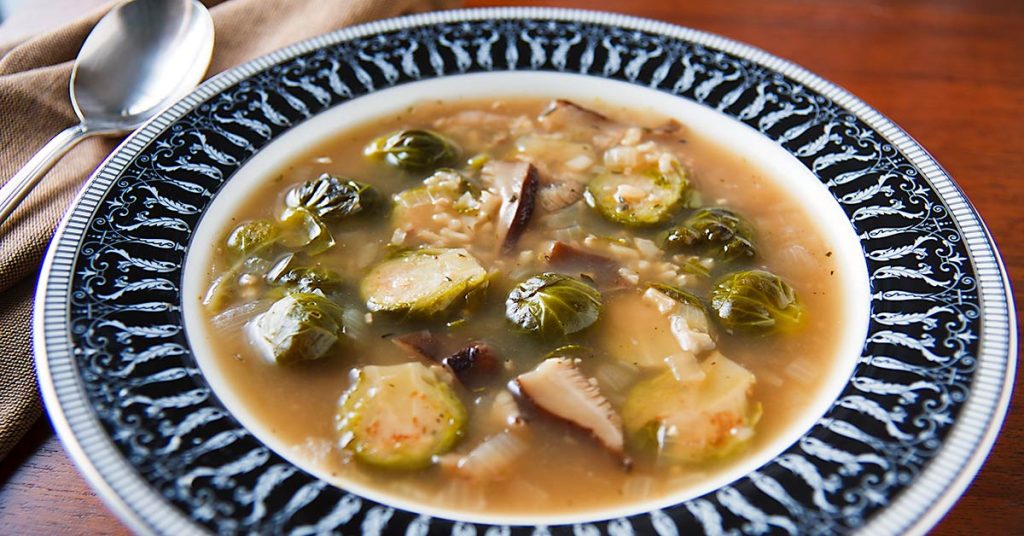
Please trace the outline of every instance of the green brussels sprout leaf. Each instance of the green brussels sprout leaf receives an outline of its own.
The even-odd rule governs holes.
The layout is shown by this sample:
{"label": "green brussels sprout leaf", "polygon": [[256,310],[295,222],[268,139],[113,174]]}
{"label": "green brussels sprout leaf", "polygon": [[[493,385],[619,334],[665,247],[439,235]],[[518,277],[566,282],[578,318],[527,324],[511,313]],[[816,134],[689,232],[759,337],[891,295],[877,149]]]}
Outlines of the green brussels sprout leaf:
{"label": "green brussels sprout leaf", "polygon": [[742,333],[763,335],[775,332],[793,330],[799,323],[802,316],[802,307],[799,303],[794,289],[778,276],[763,270],[749,270],[729,274],[719,281],[711,290],[711,307],[719,323],[730,333]]}
{"label": "green brussels sprout leaf", "polygon": [[717,207],[699,209],[691,215],[678,227],[669,231],[663,240],[667,248],[681,249],[686,248],[698,248],[708,255],[725,262],[731,262],[753,258],[757,252],[753,242],[753,228],[738,214],[728,209]]}
{"label": "green brussels sprout leaf", "polygon": [[274,303],[269,310],[256,319],[256,332],[268,346],[271,354],[278,364],[290,364],[319,359],[325,356],[343,333],[343,311],[338,305],[319,294],[297,292],[285,296]]}
{"label": "green brussels sprout leaf", "polygon": [[522,330],[546,338],[559,338],[585,329],[597,321],[602,309],[602,298],[600,292],[588,284],[572,277],[555,273],[545,273],[528,278],[518,285],[508,296],[506,303],[506,318]]}
{"label": "green brussels sprout leaf", "polygon": [[326,293],[340,290],[344,285],[344,281],[338,273],[328,269],[320,267],[302,267],[292,269],[282,276],[279,281],[283,284],[294,287],[297,291],[306,293],[318,290],[326,294]]}
{"label": "green brussels sprout leaf", "polygon": [[290,209],[303,209],[325,221],[336,220],[371,210],[382,198],[373,187],[350,179],[336,177],[325,173],[316,179],[304,182],[291,188],[285,195],[285,204]]}
{"label": "green brussels sprout leaf", "polygon": [[458,158],[459,151],[455,142],[440,134],[432,131],[419,129],[409,129],[395,132],[378,138],[366,146],[364,153],[367,157],[381,159],[393,167],[412,172],[428,172],[454,164]]}

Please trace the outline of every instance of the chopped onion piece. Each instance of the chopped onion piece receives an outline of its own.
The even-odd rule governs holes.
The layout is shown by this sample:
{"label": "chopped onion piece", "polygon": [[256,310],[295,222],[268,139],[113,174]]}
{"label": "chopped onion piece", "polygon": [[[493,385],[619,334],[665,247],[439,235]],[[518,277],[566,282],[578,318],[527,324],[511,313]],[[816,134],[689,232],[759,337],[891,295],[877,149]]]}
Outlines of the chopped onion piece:
{"label": "chopped onion piece", "polygon": [[273,304],[273,300],[266,299],[244,303],[226,310],[214,316],[210,319],[210,323],[214,328],[227,334],[236,334],[251,320],[268,309]]}
{"label": "chopped onion piece", "polygon": [[528,445],[524,439],[517,434],[506,430],[488,438],[467,454],[459,459],[456,465],[456,471],[462,476],[479,480],[492,480],[502,477],[511,469],[513,465],[528,449]]}

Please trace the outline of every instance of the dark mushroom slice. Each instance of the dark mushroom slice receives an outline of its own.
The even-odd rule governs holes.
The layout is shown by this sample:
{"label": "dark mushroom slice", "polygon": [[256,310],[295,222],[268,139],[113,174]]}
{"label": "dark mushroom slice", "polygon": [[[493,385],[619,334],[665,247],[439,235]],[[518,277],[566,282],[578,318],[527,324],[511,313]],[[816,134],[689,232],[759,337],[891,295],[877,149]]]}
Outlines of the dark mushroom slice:
{"label": "dark mushroom slice", "polygon": [[677,121],[671,119],[649,130],[648,134],[652,140],[669,147],[673,149],[681,149],[687,142],[685,137],[687,133],[685,127]]}
{"label": "dark mushroom slice", "polygon": [[588,432],[602,445],[615,455],[623,456],[624,442],[622,424],[622,420],[599,390],[596,383],[585,377],[570,359],[562,358],[549,358],[540,363],[534,370],[520,375],[514,380],[521,394],[542,410],[583,430]]}
{"label": "dark mushroom slice", "polygon": [[607,257],[586,251],[560,241],[554,241],[544,256],[545,259],[550,267],[558,271],[588,276],[601,286],[616,285],[621,279],[618,272],[620,267],[619,263]]}
{"label": "dark mushroom slice", "polygon": [[495,161],[484,165],[481,171],[481,178],[485,185],[499,196],[502,202],[498,217],[498,242],[503,252],[512,251],[527,225],[534,211],[539,182],[538,172],[535,166],[527,162]]}
{"label": "dark mushroom slice", "polygon": [[605,124],[618,124],[599,112],[586,108],[571,101],[564,99],[556,99],[550,103],[540,116],[541,120],[553,127],[564,126],[583,123],[596,125]]}
{"label": "dark mushroom slice", "polygon": [[[539,117],[540,124],[549,131],[566,132],[574,138],[581,139],[590,136],[590,140],[598,149],[607,149],[619,141],[630,126],[616,121],[600,113],[564,99],[559,99],[552,102]],[[684,143],[685,128],[676,120],[670,120],[660,125],[645,130],[650,139],[670,147],[678,147]]]}
{"label": "dark mushroom slice", "polygon": [[499,370],[498,361],[493,350],[489,345],[482,343],[473,343],[461,349],[452,355],[443,359],[441,363],[452,372],[460,382],[467,386],[478,385]]}
{"label": "dark mushroom slice", "polygon": [[670,119],[664,123],[651,129],[651,134],[658,136],[681,136],[683,132],[683,125],[676,120]]}

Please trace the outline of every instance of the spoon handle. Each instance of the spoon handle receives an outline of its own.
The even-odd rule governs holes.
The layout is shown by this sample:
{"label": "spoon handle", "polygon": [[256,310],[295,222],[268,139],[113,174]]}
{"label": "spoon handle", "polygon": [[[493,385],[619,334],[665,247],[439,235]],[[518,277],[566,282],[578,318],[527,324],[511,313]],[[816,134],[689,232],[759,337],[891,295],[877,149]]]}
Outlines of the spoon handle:
{"label": "spoon handle", "polygon": [[84,138],[92,134],[84,124],[77,124],[59,133],[48,142],[8,181],[0,189],[0,229],[22,200],[47,172],[67,151]]}

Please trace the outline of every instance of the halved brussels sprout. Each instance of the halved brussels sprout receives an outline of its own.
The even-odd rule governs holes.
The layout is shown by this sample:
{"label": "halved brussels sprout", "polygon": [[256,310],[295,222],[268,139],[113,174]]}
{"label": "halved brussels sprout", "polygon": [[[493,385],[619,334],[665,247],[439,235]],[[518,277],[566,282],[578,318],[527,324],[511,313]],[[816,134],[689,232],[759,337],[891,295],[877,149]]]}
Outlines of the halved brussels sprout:
{"label": "halved brussels sprout", "polygon": [[720,280],[711,290],[711,306],[720,324],[730,333],[766,334],[777,331],[785,331],[793,329],[800,321],[802,314],[802,307],[799,303],[794,289],[777,275],[763,270],[750,270],[732,273]]}
{"label": "halved brussels sprout", "polygon": [[678,164],[672,171],[665,173],[655,169],[640,173],[603,173],[594,178],[588,185],[585,197],[589,205],[596,209],[603,217],[613,222],[632,227],[640,227],[657,225],[668,221],[676,212],[687,204],[689,183],[684,170]]}
{"label": "halved brussels sprout", "polygon": [[293,187],[286,193],[285,200],[286,206],[293,209],[301,208],[324,220],[336,220],[368,210],[380,201],[380,196],[372,186],[349,179],[336,177],[325,173],[316,179],[308,181]]}
{"label": "halved brussels sprout", "polygon": [[726,208],[711,207],[698,210],[691,215],[678,227],[668,232],[664,240],[666,247],[682,248],[691,247],[700,248],[704,253],[726,262],[753,258],[757,252],[753,244],[753,229],[740,215]]}
{"label": "halved brussels sprout", "polygon": [[375,312],[379,311],[401,313],[417,316],[431,316],[448,311],[472,293],[487,288],[487,272],[474,257],[464,249],[425,248],[402,253],[375,266],[363,280],[361,290],[369,310]]}
{"label": "halved brussels sprout", "polygon": [[450,386],[433,370],[420,363],[413,362],[399,365],[381,366],[366,366],[355,371],[355,382],[341,399],[335,424],[343,447],[351,451],[359,461],[382,468],[412,470],[430,466],[433,457],[449,451],[462,436],[467,417],[466,409]]}
{"label": "halved brussels sprout", "polygon": [[319,294],[297,292],[285,296],[273,304],[268,311],[257,317],[255,326],[256,333],[266,343],[273,358],[279,364],[288,364],[319,359],[325,356],[343,333],[343,311],[337,304]]}
{"label": "halved brussels sprout", "polygon": [[443,167],[453,165],[457,160],[459,151],[455,142],[440,134],[432,131],[419,129],[408,129],[399,131],[377,138],[365,147],[364,154],[372,158],[380,158],[390,165],[407,171],[418,172],[428,172]]}
{"label": "halved brussels sprout", "polygon": [[594,323],[599,317],[602,307],[602,297],[599,291],[583,281],[562,274],[552,273],[544,273],[529,278],[518,285],[508,296],[506,303],[506,318],[522,330],[548,338],[557,338],[581,331]]}
{"label": "halved brussels sprout", "polygon": [[693,462],[726,456],[751,437],[760,412],[760,406],[750,400],[755,379],[754,375],[743,367],[718,353],[713,353],[699,365],[705,377],[702,381],[680,382],[672,372],[665,372],[651,379],[638,383],[631,389],[622,411],[623,422],[630,439],[641,449],[654,449],[658,459],[670,462]]}
{"label": "halved brussels sprout", "polygon": [[268,247],[276,241],[280,233],[278,226],[272,220],[260,219],[243,223],[234,228],[228,237],[226,243],[228,248],[239,257],[244,257]]}

